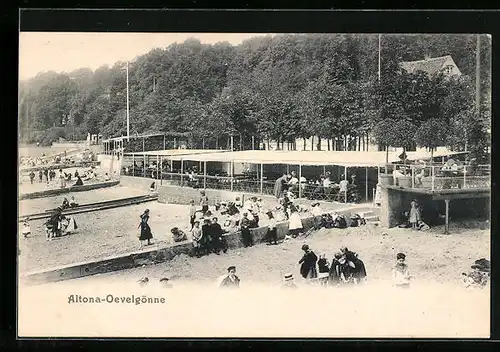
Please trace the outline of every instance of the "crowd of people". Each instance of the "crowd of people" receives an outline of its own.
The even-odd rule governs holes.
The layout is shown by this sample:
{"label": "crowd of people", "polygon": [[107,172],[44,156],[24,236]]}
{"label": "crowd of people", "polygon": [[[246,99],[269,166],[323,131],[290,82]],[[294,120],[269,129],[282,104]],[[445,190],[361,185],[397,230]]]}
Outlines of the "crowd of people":
{"label": "crowd of people", "polygon": [[[80,186],[84,185],[84,180],[85,182],[96,181],[111,181],[111,176],[107,173],[101,176],[98,175],[96,171],[94,165],[91,168],[85,169],[80,173],[77,168],[73,175],[71,172],[67,172],[60,168],[57,173],[55,169],[47,168],[38,171],[38,179],[39,183],[44,183],[48,186],[53,185],[53,182],[58,179],[60,188],[66,188],[68,184],[74,181],[73,186]],[[32,170],[29,174],[30,183],[34,184],[37,174]]]}
{"label": "crowd of people", "polygon": [[357,192],[356,175],[352,174],[350,183],[345,175],[341,175],[338,183],[331,180],[331,173],[327,172],[315,180],[308,180],[302,176],[299,179],[294,170],[289,173],[285,172],[282,176],[275,181],[274,191],[274,195],[277,199],[290,198],[298,198],[300,192],[306,198],[312,200],[319,200],[326,199],[331,200],[344,201],[347,197],[349,202],[355,203],[359,202],[360,197]]}

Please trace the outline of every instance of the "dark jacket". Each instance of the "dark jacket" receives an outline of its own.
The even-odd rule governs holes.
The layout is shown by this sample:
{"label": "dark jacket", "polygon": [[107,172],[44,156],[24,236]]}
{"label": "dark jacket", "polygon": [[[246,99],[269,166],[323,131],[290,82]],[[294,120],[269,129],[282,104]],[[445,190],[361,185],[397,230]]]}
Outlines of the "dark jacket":
{"label": "dark jacket", "polygon": [[300,273],[302,277],[307,278],[309,272],[312,271],[312,278],[317,277],[316,268],[316,263],[318,259],[316,255],[313,251],[309,251],[304,254],[302,258],[299,262],[299,264],[302,264],[300,268]]}
{"label": "dark jacket", "polygon": [[210,225],[209,231],[212,237],[218,238],[222,236],[223,232],[223,231],[220,224],[218,223],[213,223]]}

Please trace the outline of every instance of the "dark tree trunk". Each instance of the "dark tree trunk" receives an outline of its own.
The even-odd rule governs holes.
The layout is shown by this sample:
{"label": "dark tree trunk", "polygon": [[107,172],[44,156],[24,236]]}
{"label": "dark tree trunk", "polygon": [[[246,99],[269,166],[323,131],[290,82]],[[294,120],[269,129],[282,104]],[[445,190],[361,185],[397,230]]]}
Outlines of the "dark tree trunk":
{"label": "dark tree trunk", "polygon": [[305,151],[307,146],[306,145],[306,140],[307,142],[306,138],[303,138],[303,150]]}
{"label": "dark tree trunk", "polygon": [[327,142],[327,150],[330,151],[331,150],[330,145],[330,140],[328,137]]}

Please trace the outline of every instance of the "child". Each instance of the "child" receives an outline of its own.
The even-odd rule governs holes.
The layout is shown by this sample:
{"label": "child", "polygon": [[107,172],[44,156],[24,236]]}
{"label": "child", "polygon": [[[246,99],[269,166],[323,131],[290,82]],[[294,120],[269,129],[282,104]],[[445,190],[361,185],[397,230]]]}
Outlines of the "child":
{"label": "child", "polygon": [[194,223],[196,218],[196,208],[194,200],[190,200],[190,206],[189,211],[190,221],[191,229],[194,227]]}
{"label": "child", "polygon": [[201,250],[202,230],[199,225],[200,225],[200,223],[197,219],[193,224],[193,228],[191,230],[191,234],[193,246],[195,254],[198,258],[201,256]]}
{"label": "child", "polygon": [[205,216],[209,208],[208,203],[208,198],[205,193],[205,191],[201,191],[200,194],[201,194],[200,203],[201,207],[202,207],[201,211],[202,211],[203,216]]}
{"label": "child", "polygon": [[328,273],[330,269],[329,268],[329,264],[326,258],[325,254],[320,254],[320,257],[318,261],[318,267],[319,273]]}
{"label": "child", "polygon": [[409,221],[411,224],[413,230],[415,230],[417,229],[417,225],[420,220],[420,211],[416,199],[413,199],[410,205]]}
{"label": "child", "polygon": [[173,237],[173,241],[175,242],[179,242],[187,240],[187,237],[184,232],[177,227],[175,227],[171,229],[171,232]]}
{"label": "child", "polygon": [[271,245],[272,244],[277,245],[277,235],[276,220],[273,215],[272,211],[267,212],[267,213],[269,220],[267,235],[268,240],[268,244]]}
{"label": "child", "polygon": [[31,234],[31,228],[29,222],[29,217],[23,221],[22,229],[22,233],[25,239],[26,238]]}
{"label": "child", "polygon": [[397,263],[393,269],[393,278],[394,286],[404,288],[409,288],[411,275],[407,264],[405,262],[406,255],[402,253],[397,253]]}

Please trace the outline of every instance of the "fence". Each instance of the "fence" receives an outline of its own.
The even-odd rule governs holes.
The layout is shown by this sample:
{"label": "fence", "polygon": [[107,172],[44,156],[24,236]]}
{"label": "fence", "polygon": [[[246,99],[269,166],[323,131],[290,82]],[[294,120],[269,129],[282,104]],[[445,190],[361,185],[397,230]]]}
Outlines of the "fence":
{"label": "fence", "polygon": [[491,169],[491,165],[482,165],[466,164],[450,166],[444,165],[411,165],[398,164],[394,165],[396,170],[393,174],[393,182],[398,186],[405,188],[416,188],[424,190],[437,191],[455,189],[488,189],[492,186],[490,181]]}

